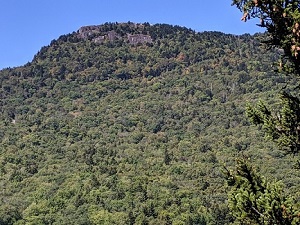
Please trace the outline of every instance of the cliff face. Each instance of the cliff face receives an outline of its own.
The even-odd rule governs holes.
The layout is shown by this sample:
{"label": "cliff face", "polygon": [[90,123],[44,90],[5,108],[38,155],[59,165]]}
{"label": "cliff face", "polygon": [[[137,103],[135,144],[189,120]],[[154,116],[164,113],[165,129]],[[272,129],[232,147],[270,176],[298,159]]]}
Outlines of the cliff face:
{"label": "cliff face", "polygon": [[78,37],[85,39],[94,34],[96,34],[100,33],[100,29],[99,31],[100,26],[85,26],[81,27],[78,31]]}
{"label": "cliff face", "polygon": [[128,42],[129,40],[130,44],[134,44],[135,45],[140,43],[144,44],[142,43],[152,43],[152,39],[151,36],[147,35],[139,34],[132,35],[128,34],[127,36],[128,38]]}
{"label": "cliff face", "polygon": [[[102,25],[96,26],[98,25],[94,25],[90,26],[84,26],[80,28],[77,32],[78,33],[78,37],[82,39],[91,39],[96,43],[102,43],[107,40],[112,42],[116,40],[123,39],[121,40],[127,41],[131,44],[135,45],[140,44],[148,43],[152,43],[152,39],[150,35],[144,34],[135,34],[127,33],[127,36],[118,34],[115,30],[104,31],[103,27]],[[143,25],[137,24],[132,24],[135,28]]]}

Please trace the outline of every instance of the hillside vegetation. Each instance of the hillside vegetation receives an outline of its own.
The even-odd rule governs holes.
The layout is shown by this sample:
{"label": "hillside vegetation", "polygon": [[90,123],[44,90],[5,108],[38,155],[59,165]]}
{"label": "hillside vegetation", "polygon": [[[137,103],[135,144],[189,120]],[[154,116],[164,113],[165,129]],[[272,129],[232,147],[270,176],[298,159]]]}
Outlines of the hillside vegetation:
{"label": "hillside vegetation", "polygon": [[[260,47],[258,40],[263,34],[237,36],[218,32],[196,32],[186,28],[162,24],[136,24],[130,23],[106,23],[81,36],[79,31],[60,37],[41,49],[28,64],[21,67],[0,70],[0,111],[0,191],[0,224],[195,224],[229,224],[232,220],[226,204],[226,184],[222,172],[223,164],[229,168],[235,164],[235,158],[244,155],[260,165],[259,169],[270,177],[283,181],[289,192],[299,198],[299,176],[292,166],[293,158],[285,155],[270,142],[265,140],[262,133],[250,124],[244,113],[246,103],[262,99],[272,104],[277,101],[277,94],[289,78],[272,73],[270,65],[278,59],[278,53],[267,51]],[[148,37],[147,41],[131,42],[128,37]]]}

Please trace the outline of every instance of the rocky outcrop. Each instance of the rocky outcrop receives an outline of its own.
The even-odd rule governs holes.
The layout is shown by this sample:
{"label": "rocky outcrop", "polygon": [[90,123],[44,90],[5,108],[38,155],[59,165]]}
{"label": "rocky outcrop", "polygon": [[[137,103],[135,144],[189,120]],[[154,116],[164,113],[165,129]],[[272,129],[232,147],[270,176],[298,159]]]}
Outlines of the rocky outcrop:
{"label": "rocky outcrop", "polygon": [[107,33],[107,37],[109,41],[113,41],[121,37],[114,31],[110,31]]}
{"label": "rocky outcrop", "polygon": [[145,43],[152,43],[152,39],[150,35],[139,34],[135,34],[133,35],[129,34],[127,35],[129,43],[135,45],[140,43],[144,44]]}
{"label": "rocky outcrop", "polygon": [[115,30],[112,30],[107,32],[103,32],[101,25],[97,26],[98,25],[93,25],[91,26],[84,26],[80,28],[77,32],[78,37],[85,40],[89,39],[96,43],[102,43],[107,40],[112,42],[119,39],[127,40],[130,44],[136,45],[140,43],[142,44],[147,43],[152,43],[152,39],[150,35],[140,34],[131,34],[127,33],[127,38],[123,36],[122,38]]}
{"label": "rocky outcrop", "polygon": [[96,25],[92,26],[85,26],[81,27],[78,31],[78,37],[85,39],[92,35],[97,34],[101,33],[100,32],[99,26],[95,26]]}
{"label": "rocky outcrop", "polygon": [[96,43],[103,43],[105,40],[105,36],[100,36],[95,38],[92,40]]}
{"label": "rocky outcrop", "polygon": [[84,26],[80,28],[77,33],[78,33],[78,37],[84,39],[92,38],[92,42],[93,41],[96,43],[101,43],[105,41],[105,40],[114,41],[120,38],[120,37],[114,30],[106,32],[103,36],[103,31],[101,31],[101,26]]}

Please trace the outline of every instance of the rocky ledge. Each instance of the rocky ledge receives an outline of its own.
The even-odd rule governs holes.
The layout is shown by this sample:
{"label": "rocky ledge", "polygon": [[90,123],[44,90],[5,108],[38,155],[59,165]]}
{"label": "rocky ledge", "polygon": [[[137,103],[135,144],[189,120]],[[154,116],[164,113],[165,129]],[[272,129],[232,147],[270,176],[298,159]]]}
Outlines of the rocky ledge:
{"label": "rocky ledge", "polygon": [[[135,45],[139,44],[152,43],[152,39],[150,35],[140,34],[133,34],[127,33],[127,36],[123,36],[119,34],[114,30],[112,30],[104,32],[102,28],[103,28],[102,25],[93,25],[91,26],[84,26],[80,28],[77,32],[79,38],[86,40],[87,39],[91,39],[93,42],[98,43],[102,43],[106,41],[111,41],[111,42],[122,39],[125,41],[126,40],[131,44]],[[137,26],[137,24],[134,25]]]}

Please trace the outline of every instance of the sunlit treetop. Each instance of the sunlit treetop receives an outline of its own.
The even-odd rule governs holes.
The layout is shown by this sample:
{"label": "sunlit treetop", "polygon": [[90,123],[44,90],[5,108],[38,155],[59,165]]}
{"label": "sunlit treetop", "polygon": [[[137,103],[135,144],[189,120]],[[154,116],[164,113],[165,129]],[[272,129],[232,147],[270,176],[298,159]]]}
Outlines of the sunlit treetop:
{"label": "sunlit treetop", "polygon": [[258,25],[265,28],[270,35],[270,39],[266,40],[266,42],[269,46],[276,47],[284,50],[285,56],[292,63],[292,67],[285,68],[283,64],[281,69],[282,69],[288,72],[295,72],[300,75],[300,10],[299,12],[300,4],[300,0],[233,0],[232,4],[242,11],[243,15],[241,20],[246,22],[248,19],[258,18],[260,21]]}

